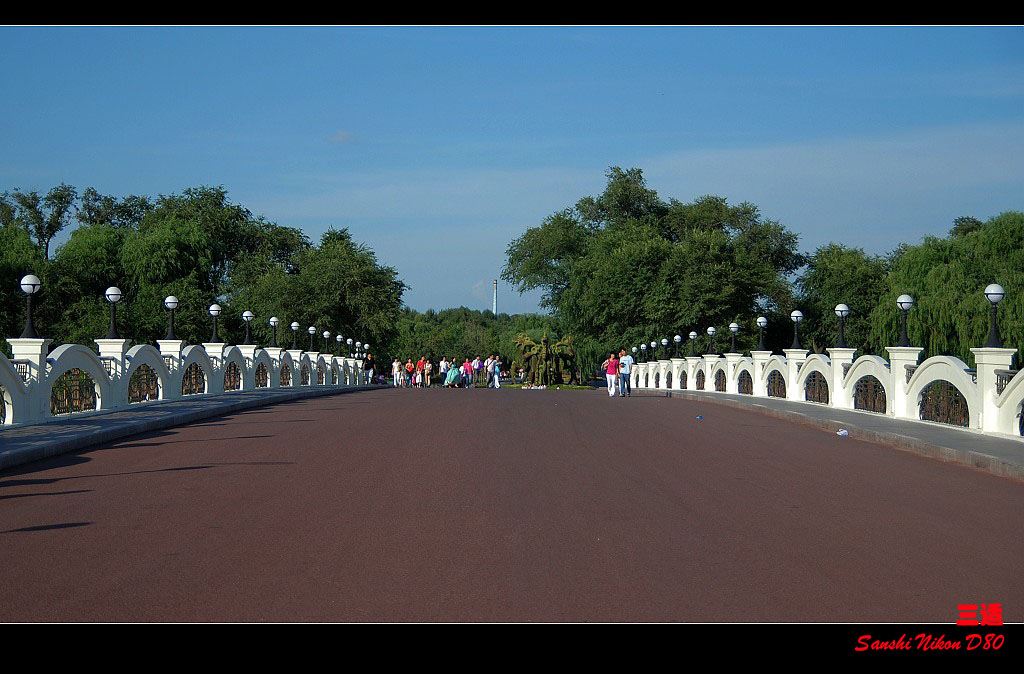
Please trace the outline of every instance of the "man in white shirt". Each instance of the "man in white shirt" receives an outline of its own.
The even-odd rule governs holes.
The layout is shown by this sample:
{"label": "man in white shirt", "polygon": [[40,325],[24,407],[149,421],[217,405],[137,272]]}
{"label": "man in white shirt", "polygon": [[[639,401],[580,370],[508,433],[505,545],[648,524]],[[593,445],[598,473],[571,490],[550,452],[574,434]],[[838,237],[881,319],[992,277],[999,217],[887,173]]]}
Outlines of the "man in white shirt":
{"label": "man in white shirt", "polygon": [[630,378],[631,368],[634,363],[632,356],[628,354],[625,349],[621,349],[619,359],[619,370],[620,378],[619,393],[620,397],[628,396],[631,397]]}

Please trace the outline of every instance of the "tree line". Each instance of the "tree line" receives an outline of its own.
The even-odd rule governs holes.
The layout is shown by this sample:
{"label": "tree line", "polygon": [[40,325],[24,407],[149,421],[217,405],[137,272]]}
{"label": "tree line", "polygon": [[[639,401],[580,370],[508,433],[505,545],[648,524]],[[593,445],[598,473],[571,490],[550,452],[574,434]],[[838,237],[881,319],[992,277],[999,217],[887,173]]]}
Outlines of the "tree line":
{"label": "tree line", "polygon": [[[6,337],[21,334],[25,301],[16,281],[28,273],[36,274],[44,282],[34,312],[37,331],[57,344],[76,343],[94,346],[92,340],[106,334],[110,311],[102,296],[108,286],[118,286],[125,296],[118,306],[119,331],[137,343],[153,343],[166,334],[167,318],[162,299],[171,294],[181,301],[174,318],[177,336],[191,344],[209,341],[213,329],[209,305],[221,304],[220,331],[222,340],[240,344],[245,333],[241,313],[248,309],[256,315],[252,328],[254,339],[269,345],[272,330],[267,321],[272,314],[281,319],[279,344],[290,346],[289,323],[296,321],[301,325],[300,346],[308,347],[308,325],[381,346],[395,339],[405,286],[393,268],[379,264],[373,251],[353,240],[347,229],[329,229],[315,244],[298,229],[277,225],[230,201],[224,187],[195,187],[172,195],[113,197],[88,188],[79,196],[75,188],[63,184],[44,194],[15,190],[0,194],[0,291],[0,329]],[[61,230],[74,226],[68,240],[51,252],[51,242]],[[323,348],[319,333],[314,344]]]}
{"label": "tree line", "polygon": [[831,243],[811,252],[800,252],[797,235],[780,222],[763,217],[754,203],[733,205],[721,196],[703,196],[689,203],[663,199],[646,185],[641,169],[611,167],[604,192],[551,215],[509,244],[502,277],[520,291],[543,290],[542,304],[592,353],[649,342],[697,331],[699,348],[707,350],[706,327],[716,327],[716,351],[728,350],[729,323],[739,323],[738,350],[755,349],[758,339],[755,317],[767,316],[766,345],[777,352],[791,344],[794,331],[789,312],[799,308],[806,318],[799,328],[804,346],[818,353],[835,343],[838,330],[834,307],[843,302],[852,309],[846,327],[847,342],[861,352],[885,355],[884,347],[897,344],[900,315],[894,300],[907,292],[916,299],[907,330],[913,344],[924,347],[924,356],[947,354],[969,361],[971,348],[984,345],[988,331],[989,305],[981,290],[992,281],[1002,284],[1008,294],[999,307],[1000,329],[1007,346],[1024,346],[1024,212],[1010,211],[983,222],[970,216],[957,218],[946,237],[928,236],[919,245],[904,244],[882,256],[846,244]]}

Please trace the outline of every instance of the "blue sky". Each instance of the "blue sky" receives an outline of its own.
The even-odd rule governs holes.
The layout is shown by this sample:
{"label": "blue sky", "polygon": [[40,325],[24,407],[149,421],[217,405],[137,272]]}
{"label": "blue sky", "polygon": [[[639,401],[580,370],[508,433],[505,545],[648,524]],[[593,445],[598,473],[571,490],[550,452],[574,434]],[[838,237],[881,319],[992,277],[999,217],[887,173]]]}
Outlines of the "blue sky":
{"label": "blue sky", "polygon": [[[764,216],[779,220],[798,232],[804,251],[834,240],[878,252],[948,230],[954,217],[1024,209],[1024,29],[1008,28],[5,28],[0,29],[0,189],[46,189],[62,181],[112,194],[166,194],[201,184],[226,186],[232,199],[280,224],[300,227],[315,240],[327,226],[346,226],[411,286],[405,301],[418,310],[462,305],[489,309],[491,281],[500,274],[507,243],[551,213],[602,190],[608,166],[640,167],[660,195],[688,201],[706,193],[758,204]],[[538,294],[517,295],[502,283],[499,310],[535,311]]]}

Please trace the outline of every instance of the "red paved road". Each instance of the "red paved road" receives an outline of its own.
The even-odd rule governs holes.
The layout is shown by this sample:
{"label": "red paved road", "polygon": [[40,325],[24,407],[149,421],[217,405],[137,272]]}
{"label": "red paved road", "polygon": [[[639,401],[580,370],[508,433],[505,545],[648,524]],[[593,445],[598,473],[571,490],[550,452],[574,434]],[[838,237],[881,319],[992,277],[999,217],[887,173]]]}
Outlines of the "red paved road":
{"label": "red paved road", "polygon": [[1024,621],[1023,484],[751,413],[684,400],[657,398],[608,399],[602,392],[382,390],[278,405],[117,443],[101,450],[0,473],[0,620],[114,621],[642,621],[956,621],[956,604],[1002,602],[1006,621]]}

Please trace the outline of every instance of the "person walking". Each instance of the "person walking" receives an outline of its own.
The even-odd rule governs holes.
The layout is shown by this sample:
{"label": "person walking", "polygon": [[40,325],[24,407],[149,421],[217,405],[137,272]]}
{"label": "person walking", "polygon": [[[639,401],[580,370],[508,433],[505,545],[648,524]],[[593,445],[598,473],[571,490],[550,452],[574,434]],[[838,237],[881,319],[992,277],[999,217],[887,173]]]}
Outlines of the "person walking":
{"label": "person walking", "polygon": [[449,367],[444,381],[444,387],[452,388],[457,386],[458,372],[458,368],[454,367]]}
{"label": "person walking", "polygon": [[601,368],[605,371],[608,385],[609,397],[615,397],[616,384],[619,378],[619,360],[615,352],[611,352],[609,358],[604,361]]}
{"label": "person walking", "polygon": [[431,381],[433,366],[430,358],[426,358],[424,366],[424,379],[425,387],[431,387]]}
{"label": "person walking", "polygon": [[620,376],[619,389],[619,395],[625,397],[631,397],[631,371],[634,361],[631,355],[627,353],[626,349],[621,349],[619,356],[619,372]]}
{"label": "person walking", "polygon": [[411,358],[409,358],[405,366],[405,383],[406,387],[412,387],[413,383],[413,378],[415,367]]}
{"label": "person walking", "polygon": [[392,363],[392,367],[393,387],[400,387],[401,371],[401,365],[400,360],[396,357]]}
{"label": "person walking", "polygon": [[495,356],[495,359],[492,364],[493,368],[494,389],[500,388],[501,361],[500,356]]}
{"label": "person walking", "polygon": [[464,388],[469,389],[473,384],[473,366],[468,357],[466,357],[462,367],[462,375]]}
{"label": "person walking", "polygon": [[493,354],[488,356],[484,364],[485,375],[486,381],[486,385],[488,388],[492,387],[493,383],[495,368],[495,357]]}
{"label": "person walking", "polygon": [[364,382],[370,384],[374,383],[375,363],[371,354],[367,353],[363,362],[364,378]]}

